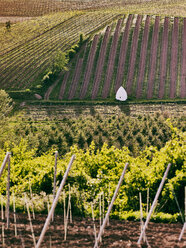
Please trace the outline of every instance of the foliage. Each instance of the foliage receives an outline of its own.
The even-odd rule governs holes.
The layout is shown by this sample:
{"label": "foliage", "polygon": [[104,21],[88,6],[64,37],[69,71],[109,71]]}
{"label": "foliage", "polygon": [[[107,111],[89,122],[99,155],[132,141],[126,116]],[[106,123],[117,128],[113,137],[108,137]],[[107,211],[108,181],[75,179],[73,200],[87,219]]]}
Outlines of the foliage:
{"label": "foliage", "polygon": [[[90,202],[94,201],[95,211],[97,208],[99,195],[104,193],[105,207],[108,208],[108,201],[112,196],[126,162],[130,162],[119,194],[113,208],[113,216],[121,218],[124,211],[139,211],[139,192],[142,192],[142,201],[146,202],[146,193],[148,187],[150,192],[150,203],[152,203],[168,163],[171,163],[171,167],[156,209],[157,212],[164,212],[174,214],[178,212],[172,192],[174,190],[183,211],[184,205],[184,187],[186,183],[185,171],[186,167],[185,160],[186,150],[185,139],[186,133],[174,130],[175,132],[174,137],[166,143],[164,147],[159,150],[155,147],[151,147],[147,148],[136,157],[132,157],[127,147],[120,149],[113,146],[109,147],[104,143],[101,149],[97,149],[93,141],[87,150],[79,149],[76,145],[71,147],[70,152],[66,153],[64,157],[58,159],[57,183],[58,187],[73,153],[76,157],[64,188],[68,189],[68,183],[73,189],[72,197],[74,203],[73,207],[79,209],[78,213],[85,215],[91,215]],[[11,150],[13,154],[11,161],[11,190],[20,194],[25,191],[29,192],[29,180],[34,193],[39,194],[43,191],[48,194],[52,192],[54,157],[53,150],[38,157],[34,149],[28,150],[28,143],[22,139],[19,145],[14,145]],[[0,192],[5,194],[6,188],[6,173],[4,173],[0,182],[1,186]],[[0,150],[0,161],[2,161],[6,151]],[[169,219],[170,216],[159,216],[158,219]],[[143,208],[146,209],[146,203],[143,204]],[[98,214],[97,210],[94,214]]]}
{"label": "foliage", "polygon": [[55,52],[57,53],[55,53],[50,65],[50,70],[48,71],[51,71],[54,75],[60,72],[61,71],[65,70],[66,72],[67,68],[66,65],[68,64],[68,60],[65,53],[59,50],[57,51]]}
{"label": "foliage", "polygon": [[[90,146],[91,142],[94,141],[96,148],[102,149],[103,143],[107,143],[110,148],[113,145],[118,148],[122,148],[124,145],[129,148],[132,155],[136,156],[147,147],[152,146],[156,146],[158,150],[165,145],[165,144],[171,137],[173,131],[162,115],[148,116],[138,116],[135,118],[121,114],[120,116],[106,117],[100,115],[83,117],[82,115],[77,118],[68,118],[64,117],[63,119],[50,121],[46,120],[38,123],[31,118],[24,122],[20,122],[19,119],[16,119],[12,129],[13,134],[10,138],[11,141],[20,142],[20,137],[26,138],[30,149],[35,148],[38,156],[46,152],[52,148],[58,150],[59,154],[62,155],[66,153],[72,145],[78,145],[79,148],[84,149]],[[182,117],[171,120],[177,128],[183,131],[185,130],[184,119],[185,118]],[[1,145],[2,149],[3,145]]]}
{"label": "foliage", "polygon": [[[96,11],[92,12],[87,11],[83,12],[79,11],[69,12],[64,12],[55,14],[52,14],[46,17],[38,18],[37,21],[31,20],[20,24],[16,24],[11,27],[11,32],[6,32],[6,36],[3,29],[0,33],[2,47],[5,49],[0,49],[0,53],[2,56],[2,64],[4,65],[0,70],[0,77],[2,77],[0,84],[4,89],[10,89],[10,87],[15,90],[27,87],[32,88],[41,83],[41,81],[45,73],[47,68],[50,68],[50,64],[53,59],[56,52],[61,51],[65,53],[75,44],[79,41],[79,33],[83,32],[86,38],[96,30],[101,29],[110,21],[119,16],[118,12],[108,11],[109,12]],[[11,33],[13,35],[7,35],[7,33]],[[16,56],[16,61],[12,58]],[[56,71],[56,64],[54,67]],[[18,66],[22,64],[22,67]],[[57,67],[58,69],[58,62]]]}
{"label": "foliage", "polygon": [[5,143],[7,139],[7,138],[11,137],[13,131],[9,129],[8,120],[9,116],[13,108],[13,102],[9,95],[3,90],[0,90],[0,147],[4,146],[4,147],[6,146]]}
{"label": "foliage", "polygon": [[11,111],[12,109],[12,103],[13,103],[11,98],[9,96],[4,90],[0,90],[0,119],[1,121],[6,118]]}
{"label": "foliage", "polygon": [[84,43],[85,43],[86,39],[84,39],[84,37],[82,33],[81,33],[79,37],[79,40],[77,44],[73,45],[69,51],[67,52],[69,59],[69,61],[74,58],[74,57],[80,50]]}
{"label": "foliage", "polygon": [[5,24],[7,31],[10,31],[11,26],[11,22],[9,21],[8,20]]}
{"label": "foliage", "polygon": [[[178,213],[172,215],[167,213],[160,212],[158,213],[153,213],[151,217],[151,221],[154,222],[173,223],[176,222],[181,221],[181,219]],[[121,214],[120,218],[126,220],[140,221],[140,211],[134,211],[136,212],[128,211],[130,212],[121,213]],[[147,216],[147,215],[144,211],[143,213],[143,217],[146,218]]]}

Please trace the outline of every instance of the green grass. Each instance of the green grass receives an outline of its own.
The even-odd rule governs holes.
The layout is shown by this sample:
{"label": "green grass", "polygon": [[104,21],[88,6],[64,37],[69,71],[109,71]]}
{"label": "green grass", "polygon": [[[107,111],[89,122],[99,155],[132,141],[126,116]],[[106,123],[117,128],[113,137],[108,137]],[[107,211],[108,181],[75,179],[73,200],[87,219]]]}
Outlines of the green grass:
{"label": "green grass", "polygon": [[171,55],[172,39],[173,23],[174,22],[170,22],[169,27],[168,41],[169,40],[168,46],[168,50],[167,65],[167,70],[165,84],[164,94],[165,98],[169,98],[170,92],[169,86],[170,84],[170,71],[171,59]]}
{"label": "green grass", "polygon": [[153,98],[158,98],[159,89],[160,73],[160,65],[161,67],[160,62],[161,54],[162,40],[163,28],[163,24],[160,18],[159,32],[158,43],[157,52],[156,63],[155,76],[154,81],[153,94]]}
{"label": "green grass", "polygon": [[143,83],[142,90],[142,98],[146,98],[147,94],[148,80],[150,64],[151,49],[151,45],[152,39],[153,29],[154,19],[152,20],[151,18],[150,24],[151,22],[149,30],[148,44],[147,47],[146,62],[145,71]]}
{"label": "green grass", "polygon": [[[178,66],[177,71],[178,69],[178,74],[176,88],[176,97],[179,97],[180,95],[180,91],[181,85],[180,86],[181,79],[181,75],[180,77],[181,73],[180,75],[181,69],[182,53],[182,42],[179,42],[178,45]],[[179,21],[180,22],[179,27],[179,40],[183,39],[182,38],[183,24],[183,18],[180,18]]]}

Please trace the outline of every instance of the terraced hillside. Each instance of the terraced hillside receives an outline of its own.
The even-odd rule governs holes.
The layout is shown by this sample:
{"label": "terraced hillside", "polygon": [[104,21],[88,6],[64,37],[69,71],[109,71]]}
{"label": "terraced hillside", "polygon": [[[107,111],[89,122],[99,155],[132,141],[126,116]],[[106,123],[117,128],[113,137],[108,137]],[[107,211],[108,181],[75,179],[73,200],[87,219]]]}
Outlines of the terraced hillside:
{"label": "terraced hillside", "polygon": [[[158,98],[162,99],[175,98],[186,98],[186,92],[185,86],[186,82],[186,69],[185,65],[186,51],[186,18],[179,18],[142,15],[125,15],[118,19],[116,23],[106,27],[105,32],[94,36],[93,40],[87,44],[85,49],[81,51],[71,65],[70,70],[58,80],[51,94],[46,94],[46,99],[58,99],[62,100],[83,99],[97,99],[114,98],[117,90],[121,85],[125,87],[129,96],[132,98],[154,99]],[[86,57],[81,55],[86,53]]]}

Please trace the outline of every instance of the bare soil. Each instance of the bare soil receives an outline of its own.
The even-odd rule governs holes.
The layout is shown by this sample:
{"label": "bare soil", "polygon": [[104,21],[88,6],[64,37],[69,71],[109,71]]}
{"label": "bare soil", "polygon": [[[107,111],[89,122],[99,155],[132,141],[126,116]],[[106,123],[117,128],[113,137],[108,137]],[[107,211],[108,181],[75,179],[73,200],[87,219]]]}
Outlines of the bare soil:
{"label": "bare soil", "polygon": [[[86,218],[77,218],[73,219],[73,222],[68,224],[67,240],[64,242],[64,233],[63,216],[56,215],[54,221],[51,223],[50,227],[46,233],[41,247],[74,247],[72,248],[80,247],[85,248],[94,246],[94,242],[93,223],[91,219]],[[133,247],[131,248],[140,247],[137,243],[140,233],[140,223],[136,222],[128,221],[110,220],[110,225],[106,227],[102,240],[101,247]],[[186,248],[186,231],[181,242],[177,242],[182,228],[182,224],[171,224],[153,223],[149,223],[146,235],[150,246],[155,248],[179,248],[177,247]],[[30,247],[34,247],[31,230],[28,218],[26,214],[21,214],[17,214],[17,225],[18,235],[16,238],[14,232],[13,216],[11,213],[10,226],[9,231],[6,227],[6,223],[0,222],[0,247],[2,247],[2,225],[5,225],[5,247],[11,248]],[[46,219],[46,214],[36,215],[36,219],[32,221],[35,237],[37,242]],[[99,228],[99,222],[96,220],[97,233]],[[147,244],[142,244],[141,247],[147,247]]]}

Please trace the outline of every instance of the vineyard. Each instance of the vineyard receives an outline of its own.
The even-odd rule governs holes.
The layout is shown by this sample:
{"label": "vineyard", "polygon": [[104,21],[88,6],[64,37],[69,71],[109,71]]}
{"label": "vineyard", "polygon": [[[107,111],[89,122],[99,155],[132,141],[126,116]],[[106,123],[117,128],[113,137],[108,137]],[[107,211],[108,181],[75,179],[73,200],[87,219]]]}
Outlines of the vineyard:
{"label": "vineyard", "polygon": [[[101,1],[95,0],[97,1],[89,1],[67,0],[63,0],[59,1],[55,0],[49,1],[51,0],[39,0],[41,1],[33,0],[29,1],[19,0],[11,0],[7,1],[5,0],[1,0],[0,3],[0,16],[39,16],[61,11],[72,10],[86,10],[93,9],[93,10],[101,8],[106,8],[114,6],[117,4],[121,4],[120,1],[101,0]],[[136,2],[138,1],[133,1]]]}
{"label": "vineyard", "polygon": [[14,89],[29,88],[39,82],[37,80],[39,76],[41,82],[42,77],[43,73],[47,68],[54,53],[60,49],[61,51],[65,51],[71,47],[73,43],[77,42],[79,37],[79,32],[83,32],[84,35],[87,36],[104,26],[106,23],[110,22],[113,18],[118,16],[118,14],[111,13],[102,13],[98,11],[97,12],[89,13],[78,14],[74,15],[70,18],[61,22],[35,38],[30,40],[19,46],[17,46],[11,50],[3,54],[1,60],[1,71],[0,76],[1,78],[0,87],[6,89]]}
{"label": "vineyard", "polygon": [[174,0],[152,0],[118,0],[114,1],[108,0],[99,0],[101,1],[95,0],[86,1],[72,0],[51,0],[53,1],[47,0],[39,0],[41,1],[33,0],[28,1],[26,0],[0,0],[0,16],[9,16],[7,17],[16,16],[20,16],[24,17],[45,15],[51,13],[55,13],[60,11],[73,10],[96,10],[101,8],[103,9],[114,8],[118,8],[125,9],[131,13],[137,10],[143,13],[147,12],[151,13],[155,13],[157,12],[164,15],[166,11],[171,15],[181,15],[185,13],[185,4],[184,0],[173,1]]}
{"label": "vineyard", "polygon": [[[185,133],[172,127],[173,136],[160,150],[151,146],[147,148],[136,157],[131,156],[128,149],[124,146],[120,149],[113,146],[109,148],[107,144],[103,145],[101,149],[96,148],[94,142],[85,150],[74,146],[63,156],[58,156],[58,151],[51,150],[46,154],[37,155],[35,149],[28,149],[28,143],[22,139],[18,145],[12,143],[11,154],[7,152],[4,159],[5,150],[1,149],[0,161],[3,161],[0,172],[0,177],[1,186],[0,190],[1,196],[1,244],[9,246],[19,245],[30,247],[38,245],[44,229],[43,224],[52,218],[54,202],[58,201],[55,214],[55,221],[48,226],[43,243],[48,242],[52,243],[55,248],[63,244],[66,248],[71,242],[75,248],[87,244],[89,248],[98,238],[99,231],[105,222],[111,203],[113,208],[110,217],[124,221],[110,219],[105,229],[102,243],[100,242],[101,247],[112,247],[113,243],[118,247],[118,241],[121,246],[129,244],[138,247],[137,242],[143,223],[142,214],[146,221],[154,205],[154,200],[159,185],[164,183],[164,187],[151,217],[153,222],[169,222],[166,226],[158,224],[149,223],[149,227],[145,235],[152,247],[156,247],[167,243],[167,247],[177,244],[177,247],[184,247],[185,238],[177,240],[182,227],[179,223],[175,224],[169,223],[179,221],[184,223],[184,218],[182,214],[185,182]],[[9,228],[5,222],[4,213],[6,205],[6,221],[9,212],[10,218]],[[120,233],[121,229],[128,229],[127,234]],[[115,233],[112,237],[108,238],[111,231]],[[125,220],[134,220],[139,222],[129,222]],[[114,194],[120,185],[120,191]],[[161,235],[160,236],[155,242],[154,237]],[[28,219],[25,214],[19,212],[28,213]],[[10,207],[9,211],[8,202],[9,198]],[[169,171],[169,174],[163,174]],[[38,212],[44,215],[36,214]],[[6,162],[8,166],[5,168]],[[115,201],[113,206],[113,198]]]}
{"label": "vineyard", "polygon": [[[186,162],[186,131],[185,121],[186,107],[186,0],[21,0],[0,0],[0,246],[9,248],[26,247],[113,247],[164,247],[185,248],[186,240]],[[129,97],[124,103],[115,99],[122,99],[121,91]]]}
{"label": "vineyard", "polygon": [[128,94],[131,99],[139,98],[148,99],[186,98],[185,81],[185,76],[186,22],[185,18],[170,17],[162,18],[158,16],[154,16],[128,15],[121,18],[115,23],[106,27],[105,33],[96,34],[92,40],[79,52],[66,73],[61,78],[59,77],[52,91],[44,97],[47,99],[58,99],[62,100],[83,99],[106,99],[104,98],[114,99],[116,91],[121,85],[126,89]]}
{"label": "vineyard", "polygon": [[[107,99],[111,101],[115,100],[115,94],[119,87],[123,86],[126,90],[130,100],[139,99],[185,99],[186,43],[186,33],[185,2],[180,0],[175,5],[170,1],[157,1],[153,2],[136,0],[131,2],[127,0],[114,2],[109,0],[99,1],[33,1],[29,2],[20,0],[14,1],[0,1],[0,16],[5,18],[9,16],[13,18],[33,18],[11,25],[10,30],[5,27],[0,27],[1,47],[0,52],[1,56],[0,67],[0,88],[13,92],[31,92],[33,100],[34,93],[38,93],[46,100],[101,100]],[[53,76],[47,84],[43,79],[50,76],[46,73],[50,72],[51,64],[59,52],[64,52],[69,59],[67,66],[68,70],[60,72],[57,78]],[[80,35],[83,35],[84,42],[75,53],[71,59],[70,53],[78,43]],[[184,11],[177,17],[171,17],[173,5],[175,13],[179,8]],[[158,6],[159,13],[151,15],[151,10]],[[166,9],[170,10],[165,18]],[[165,14],[160,16],[162,10]]]}

